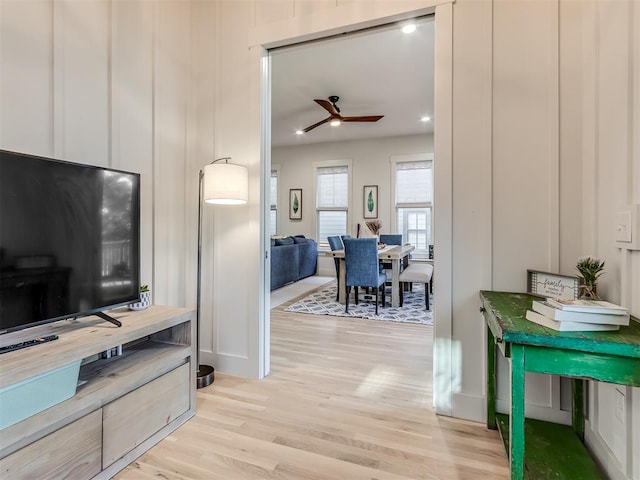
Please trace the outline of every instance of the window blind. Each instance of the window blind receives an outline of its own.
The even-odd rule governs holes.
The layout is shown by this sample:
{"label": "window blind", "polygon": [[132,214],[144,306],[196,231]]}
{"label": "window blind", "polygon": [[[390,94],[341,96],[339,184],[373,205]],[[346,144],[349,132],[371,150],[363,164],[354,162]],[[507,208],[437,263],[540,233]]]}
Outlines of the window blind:
{"label": "window blind", "polygon": [[396,206],[400,206],[414,204],[426,204],[432,202],[433,181],[432,168],[432,163],[429,161],[419,161],[415,162],[404,162],[396,164]]}
{"label": "window blind", "polygon": [[342,208],[346,209],[348,206],[348,169],[345,165],[344,167],[322,167],[317,169],[317,192],[316,205],[318,209],[325,208]]}

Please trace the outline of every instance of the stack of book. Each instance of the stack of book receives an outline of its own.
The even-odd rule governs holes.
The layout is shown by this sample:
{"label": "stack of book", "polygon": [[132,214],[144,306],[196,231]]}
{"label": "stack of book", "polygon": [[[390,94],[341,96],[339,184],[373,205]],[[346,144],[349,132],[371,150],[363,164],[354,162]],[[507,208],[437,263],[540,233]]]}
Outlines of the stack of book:
{"label": "stack of book", "polygon": [[569,300],[548,298],[544,301],[532,301],[532,310],[527,311],[526,318],[535,323],[559,331],[604,331],[617,330],[622,326],[628,326],[630,317],[627,308],[605,301],[587,300]]}

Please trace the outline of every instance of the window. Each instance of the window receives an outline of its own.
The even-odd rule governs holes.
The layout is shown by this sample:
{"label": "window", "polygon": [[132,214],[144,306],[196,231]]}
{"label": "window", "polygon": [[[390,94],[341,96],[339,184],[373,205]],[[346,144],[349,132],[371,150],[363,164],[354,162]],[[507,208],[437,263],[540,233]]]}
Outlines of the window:
{"label": "window", "polygon": [[327,237],[334,235],[343,235],[347,234],[349,194],[348,182],[349,170],[347,165],[339,166],[316,167],[316,202],[318,242],[327,242]]}
{"label": "window", "polygon": [[277,212],[278,182],[277,170],[272,170],[270,180],[270,214],[269,223],[270,227],[269,230],[271,235],[277,235]]}
{"label": "window", "polygon": [[[395,200],[397,227],[397,232],[402,232],[404,240],[414,245],[417,253],[428,253],[428,246],[432,244],[432,221],[433,177],[432,160],[418,159],[404,161],[398,160],[394,161],[395,171]],[[423,154],[421,157],[426,158]]]}

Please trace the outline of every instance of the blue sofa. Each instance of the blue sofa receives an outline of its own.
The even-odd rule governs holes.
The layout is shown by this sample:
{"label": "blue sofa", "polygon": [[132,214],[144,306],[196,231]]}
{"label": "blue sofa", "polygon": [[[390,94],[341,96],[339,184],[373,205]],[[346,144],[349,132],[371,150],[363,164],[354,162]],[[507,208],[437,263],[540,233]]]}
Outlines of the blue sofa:
{"label": "blue sofa", "polygon": [[282,286],[316,274],[318,249],[317,243],[314,239],[305,238],[303,234],[281,238],[271,239],[271,291]]}

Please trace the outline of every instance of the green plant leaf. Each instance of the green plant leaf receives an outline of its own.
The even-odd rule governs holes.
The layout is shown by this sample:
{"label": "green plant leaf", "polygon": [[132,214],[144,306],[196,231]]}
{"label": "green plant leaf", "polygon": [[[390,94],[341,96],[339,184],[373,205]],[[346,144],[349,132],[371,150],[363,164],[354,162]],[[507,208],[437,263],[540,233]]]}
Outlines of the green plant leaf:
{"label": "green plant leaf", "polygon": [[369,191],[367,202],[367,209],[369,213],[372,213],[374,209],[374,202],[373,198],[372,191]]}
{"label": "green plant leaf", "polygon": [[297,213],[299,209],[299,203],[298,199],[297,194],[294,194],[293,207],[293,212],[297,214]]}

